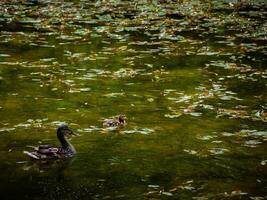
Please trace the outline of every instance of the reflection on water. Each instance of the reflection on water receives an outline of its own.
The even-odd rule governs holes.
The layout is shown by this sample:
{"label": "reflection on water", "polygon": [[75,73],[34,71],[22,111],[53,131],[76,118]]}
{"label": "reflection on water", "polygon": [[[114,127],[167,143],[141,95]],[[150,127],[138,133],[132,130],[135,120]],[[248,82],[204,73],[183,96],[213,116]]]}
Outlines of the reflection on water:
{"label": "reflection on water", "polygon": [[[266,41],[266,3],[257,1],[252,4],[236,4],[225,1],[215,1],[209,4],[196,1],[186,1],[181,6],[176,2],[161,1],[148,4],[142,1],[64,1],[46,1],[2,1],[0,11],[0,177],[0,199],[180,199],[266,199],[267,171],[266,142],[267,138]],[[30,147],[48,143],[59,145],[56,136],[56,127],[62,123],[67,123],[82,136],[70,139],[78,153],[74,158],[65,160],[43,161],[32,161],[22,153]],[[102,127],[102,120],[122,113],[127,116],[127,126],[112,130]]]}

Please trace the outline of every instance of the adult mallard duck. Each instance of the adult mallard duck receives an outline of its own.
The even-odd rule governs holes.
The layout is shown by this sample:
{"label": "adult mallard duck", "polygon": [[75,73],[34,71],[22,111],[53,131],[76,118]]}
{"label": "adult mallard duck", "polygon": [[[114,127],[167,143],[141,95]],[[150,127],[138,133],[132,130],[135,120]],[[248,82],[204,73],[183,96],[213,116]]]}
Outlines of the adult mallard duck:
{"label": "adult mallard duck", "polygon": [[127,118],[126,117],[124,114],[121,114],[119,115],[109,119],[105,119],[103,123],[103,126],[106,127],[114,127],[125,126],[127,124],[126,121]]}
{"label": "adult mallard duck", "polygon": [[35,150],[30,152],[28,151],[24,151],[25,154],[30,157],[37,160],[41,160],[54,159],[71,157],[75,155],[76,154],[76,150],[75,149],[72,145],[65,137],[65,136],[70,135],[78,135],[73,131],[66,125],[60,125],[57,130],[57,137],[61,144],[61,147],[55,147],[51,145],[40,145],[39,147],[35,147],[34,149]]}

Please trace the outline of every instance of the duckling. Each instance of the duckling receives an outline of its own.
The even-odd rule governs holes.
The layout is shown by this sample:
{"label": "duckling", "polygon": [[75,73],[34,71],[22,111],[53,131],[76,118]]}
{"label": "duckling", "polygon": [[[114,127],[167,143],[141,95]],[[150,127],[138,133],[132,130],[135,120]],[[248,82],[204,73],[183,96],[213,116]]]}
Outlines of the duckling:
{"label": "duckling", "polygon": [[64,125],[60,125],[57,130],[57,137],[61,144],[61,147],[55,147],[51,145],[41,145],[38,147],[36,147],[35,146],[34,151],[28,152],[30,151],[24,151],[25,154],[30,157],[37,160],[43,160],[54,159],[63,158],[72,157],[76,154],[76,150],[75,149],[72,145],[65,137],[67,135],[78,135],[78,134],[71,130],[68,126],[63,124]]}
{"label": "duckling", "polygon": [[119,115],[109,119],[105,119],[103,123],[103,127],[114,127],[125,126],[127,124],[126,121],[127,118],[126,117],[124,114],[121,114]]}

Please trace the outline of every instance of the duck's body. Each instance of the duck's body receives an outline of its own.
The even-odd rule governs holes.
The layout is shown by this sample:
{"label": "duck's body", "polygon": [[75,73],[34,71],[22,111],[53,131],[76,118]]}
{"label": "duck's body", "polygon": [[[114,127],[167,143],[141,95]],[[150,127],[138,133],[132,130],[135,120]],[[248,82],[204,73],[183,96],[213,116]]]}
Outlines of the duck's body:
{"label": "duck's body", "polygon": [[126,121],[126,116],[124,115],[118,115],[120,116],[116,116],[110,119],[105,119],[103,123],[103,126],[106,127],[114,127],[125,126],[127,124]]}
{"label": "duck's body", "polygon": [[25,154],[34,159],[41,160],[54,159],[71,157],[75,155],[76,154],[76,150],[75,149],[72,145],[65,137],[65,135],[76,135],[74,132],[65,125],[61,125],[57,130],[57,137],[60,142],[62,146],[60,147],[55,147],[51,145],[40,145],[39,147],[35,147],[34,149],[35,150],[30,152],[28,151],[24,151]]}

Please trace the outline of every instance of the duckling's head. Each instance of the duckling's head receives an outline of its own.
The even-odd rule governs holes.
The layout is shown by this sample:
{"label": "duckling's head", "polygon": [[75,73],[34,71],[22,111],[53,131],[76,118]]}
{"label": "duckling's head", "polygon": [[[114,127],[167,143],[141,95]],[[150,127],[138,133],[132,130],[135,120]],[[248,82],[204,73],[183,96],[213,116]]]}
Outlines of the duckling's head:
{"label": "duckling's head", "polygon": [[120,114],[118,117],[119,123],[121,124],[125,124],[126,123],[126,119],[127,119],[125,115],[124,114]]}
{"label": "duckling's head", "polygon": [[72,130],[66,125],[65,124],[61,124],[58,128],[57,130],[57,134],[64,135],[79,135],[76,133]]}

